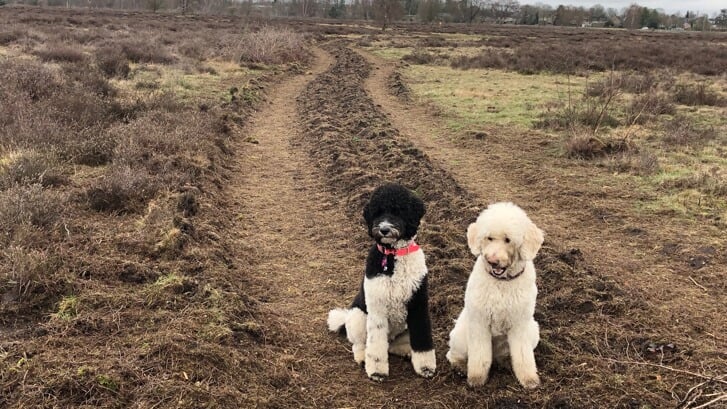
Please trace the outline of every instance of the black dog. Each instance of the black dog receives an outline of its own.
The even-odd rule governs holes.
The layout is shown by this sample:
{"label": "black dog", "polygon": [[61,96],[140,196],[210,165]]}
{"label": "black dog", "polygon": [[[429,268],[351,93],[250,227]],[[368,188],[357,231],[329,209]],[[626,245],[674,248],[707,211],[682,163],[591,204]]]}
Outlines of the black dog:
{"label": "black dog", "polygon": [[423,202],[402,185],[388,184],[375,189],[363,213],[369,234],[375,241],[367,257],[365,275],[359,292],[349,309],[334,309],[329,312],[328,325],[331,331],[336,332],[345,326],[347,337],[353,345],[354,360],[358,363],[364,362],[367,375],[373,380],[382,381],[389,374],[388,353],[404,356],[410,356],[415,372],[424,377],[433,377],[436,367],[436,362],[428,310],[427,269],[423,252],[414,241],[425,208]]}

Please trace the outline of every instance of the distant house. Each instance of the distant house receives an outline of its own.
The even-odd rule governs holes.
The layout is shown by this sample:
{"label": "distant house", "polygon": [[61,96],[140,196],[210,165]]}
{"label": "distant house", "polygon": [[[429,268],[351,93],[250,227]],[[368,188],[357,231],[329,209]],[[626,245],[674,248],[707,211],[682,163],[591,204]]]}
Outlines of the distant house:
{"label": "distant house", "polygon": [[591,21],[583,22],[580,27],[586,28],[590,27],[595,28],[604,28],[606,25],[607,21],[602,20],[598,21]]}

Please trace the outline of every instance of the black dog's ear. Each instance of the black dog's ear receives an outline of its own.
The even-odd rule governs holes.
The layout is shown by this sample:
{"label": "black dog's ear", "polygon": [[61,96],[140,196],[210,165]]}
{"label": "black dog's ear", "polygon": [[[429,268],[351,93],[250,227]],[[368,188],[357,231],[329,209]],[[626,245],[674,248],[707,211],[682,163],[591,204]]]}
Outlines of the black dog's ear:
{"label": "black dog's ear", "polygon": [[423,201],[416,195],[412,194],[410,209],[411,213],[419,220],[425,215],[426,211],[425,205]]}
{"label": "black dog's ear", "polygon": [[373,217],[371,209],[371,203],[367,202],[363,210],[363,216],[365,221],[367,225],[370,225],[373,221]]}
{"label": "black dog's ear", "polygon": [[419,197],[410,192],[409,197],[407,201],[407,208],[405,218],[407,226],[407,234],[412,236],[416,234],[421,220],[424,215],[426,211],[424,203]]}

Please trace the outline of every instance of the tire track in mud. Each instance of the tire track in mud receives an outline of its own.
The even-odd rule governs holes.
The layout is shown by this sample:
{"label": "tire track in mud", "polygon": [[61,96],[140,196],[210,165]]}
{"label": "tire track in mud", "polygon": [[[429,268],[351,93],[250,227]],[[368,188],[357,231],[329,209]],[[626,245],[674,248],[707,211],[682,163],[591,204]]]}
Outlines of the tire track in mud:
{"label": "tire track in mud", "polygon": [[[419,239],[426,253],[431,279],[431,309],[439,365],[438,374],[423,390],[409,390],[410,394],[452,405],[489,403],[499,408],[503,405],[577,407],[613,407],[631,402],[643,402],[658,406],[671,403],[672,396],[657,382],[643,381],[651,376],[648,368],[625,368],[602,358],[619,359],[632,348],[641,348],[630,344],[642,340],[641,328],[617,325],[615,333],[609,333],[602,321],[620,321],[630,309],[643,307],[639,300],[633,300],[614,282],[593,271],[580,252],[560,249],[547,241],[536,262],[539,271],[541,292],[536,317],[543,327],[541,344],[536,355],[544,385],[540,390],[527,395],[513,386],[517,384],[507,368],[492,378],[484,389],[472,391],[463,386],[464,382],[453,375],[444,358],[448,332],[462,305],[464,285],[472,263],[464,238],[467,224],[473,220],[484,203],[457,183],[450,173],[438,166],[410,140],[401,134],[366,92],[362,85],[373,69],[363,57],[337,42],[325,48],[336,57],[336,63],[308,85],[297,101],[304,125],[301,143],[317,166],[327,175],[326,189],[335,197],[341,198],[349,220],[359,224],[360,211],[371,189],[386,181],[400,182],[417,192],[427,204],[427,211]],[[347,296],[340,301],[347,303],[357,288],[360,272],[332,279],[348,280]],[[603,377],[611,377],[614,372],[632,377],[634,382],[607,382]],[[389,382],[380,387],[385,390],[397,387]],[[418,383],[403,379],[403,388]],[[362,376],[356,368],[350,368],[354,377]]]}
{"label": "tire track in mud", "polygon": [[[378,105],[407,138],[428,153],[471,193],[481,200],[515,200],[530,208],[536,221],[543,218],[548,221],[541,226],[557,227],[555,234],[548,238],[536,262],[539,270],[539,306],[536,317],[541,324],[545,353],[553,362],[546,363],[560,366],[579,361],[584,365],[594,356],[617,360],[628,359],[630,354],[647,361],[657,359],[651,350],[660,348],[659,338],[680,339],[684,349],[672,349],[660,358],[679,367],[698,372],[721,373],[717,363],[704,366],[716,349],[708,346],[702,350],[701,358],[691,362],[690,337],[673,334],[661,327],[663,306],[647,302],[632,289],[628,291],[609,277],[620,274],[619,267],[605,269],[611,273],[604,274],[587,256],[589,250],[602,257],[600,249],[587,249],[585,255],[576,249],[558,248],[553,242],[578,244],[582,237],[573,233],[574,215],[557,195],[561,190],[556,189],[548,195],[543,194],[550,176],[538,177],[540,161],[529,162],[531,155],[508,165],[518,148],[538,152],[542,151],[542,139],[521,136],[486,136],[488,144],[478,140],[462,146],[440,135],[441,124],[422,107],[410,104],[405,86],[392,65],[361,51],[376,73],[367,79],[366,89]],[[573,371],[569,376],[577,376],[585,382],[594,381],[588,392],[592,401],[587,401],[585,392],[578,400],[564,394],[564,401],[578,406],[588,404],[623,404],[625,397],[618,401],[609,389],[629,392],[638,401],[642,399],[642,389],[650,394],[642,401],[658,405],[674,405],[672,392],[660,382],[644,382],[640,380],[649,377],[649,371],[642,368],[625,368],[615,364],[588,362],[588,372],[609,376],[614,372],[630,377],[629,381],[620,385],[597,385],[598,378],[580,371]],[[604,240],[612,253],[618,249],[618,235],[605,233],[612,236]],[[676,382],[687,384],[692,381],[687,377],[665,372]],[[700,304],[711,307],[710,302],[699,299]],[[577,352],[574,357],[567,353],[569,349]],[[506,143],[515,143],[515,147],[506,148]],[[597,339],[595,333],[602,333],[603,339]],[[691,294],[690,287],[681,292]],[[630,312],[637,312],[638,318],[632,316]]]}
{"label": "tire track in mud", "polygon": [[[460,186],[449,173],[438,167],[419,149],[399,133],[364,90],[363,83],[371,71],[371,66],[358,54],[340,44],[333,44],[326,49],[336,56],[336,64],[308,85],[298,100],[305,127],[301,142],[317,165],[329,176],[327,187],[333,196],[345,199],[345,211],[351,220],[359,223],[361,209],[371,190],[385,181],[400,182],[417,192],[427,204],[427,213],[418,240],[424,248],[430,273],[431,293],[430,305],[439,365],[438,374],[424,389],[409,392],[429,399],[442,401],[449,405],[468,404],[482,404],[483,399],[497,406],[525,402],[540,405],[554,400],[567,407],[571,401],[582,406],[587,400],[560,398],[555,392],[563,377],[574,373],[561,374],[556,364],[541,363],[541,370],[547,381],[544,388],[527,397],[517,389],[506,388],[515,380],[508,371],[492,377],[486,388],[479,390],[466,389],[463,381],[453,374],[444,359],[448,332],[456,315],[462,308],[464,286],[473,261],[464,241],[466,227],[476,216],[481,205],[475,197]],[[563,278],[579,276],[572,288],[600,288],[605,291],[610,284],[597,277],[585,274],[573,261],[569,264],[561,259],[569,255],[545,248],[538,266],[549,274]],[[547,316],[541,314],[538,318],[553,327],[565,327],[573,320],[568,307]],[[574,345],[556,345],[539,351],[541,358],[568,363],[567,353]],[[340,279],[348,279],[348,297],[341,301],[347,302],[356,290],[361,274],[357,273]],[[574,303],[573,296],[558,294],[563,304]],[[566,334],[563,343],[577,343]],[[550,282],[545,285],[555,287],[563,283]],[[381,387],[392,388],[391,381]],[[414,383],[404,379],[404,385]]]}
{"label": "tire track in mud", "polygon": [[[297,118],[308,114],[290,101],[300,93],[299,101],[305,101],[314,84],[327,77],[325,73],[316,78],[301,95],[301,90],[311,77],[295,77],[277,87],[269,97],[269,103],[251,118],[249,139],[257,144],[241,144],[237,149],[242,153],[228,192],[231,206],[240,209],[231,232],[240,236],[234,239],[233,263],[241,269],[253,317],[242,326],[248,336],[241,347],[247,350],[249,361],[240,371],[250,386],[247,392],[250,407],[378,407],[392,405],[399,407],[430,407],[435,395],[401,395],[397,390],[413,391],[422,389],[427,381],[416,376],[407,360],[392,358],[390,383],[381,385],[368,381],[363,369],[354,364],[347,339],[327,332],[326,323],[328,309],[348,305],[358,287],[369,243],[362,220],[360,207],[354,210],[354,202],[365,199],[365,193],[354,197],[328,188],[341,176],[312,165],[303,141],[307,139]],[[317,75],[333,58],[324,52],[316,52],[318,61],[312,70]],[[331,100],[331,95],[321,95],[322,100]]]}

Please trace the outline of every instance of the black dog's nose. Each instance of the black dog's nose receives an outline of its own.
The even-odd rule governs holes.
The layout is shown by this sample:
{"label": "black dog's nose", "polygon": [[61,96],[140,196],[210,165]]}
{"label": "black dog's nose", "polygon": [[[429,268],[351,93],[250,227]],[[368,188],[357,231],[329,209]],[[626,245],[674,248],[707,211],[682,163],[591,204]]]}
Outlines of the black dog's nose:
{"label": "black dog's nose", "polygon": [[383,227],[379,229],[379,230],[382,235],[388,235],[391,231],[391,229],[387,227]]}

